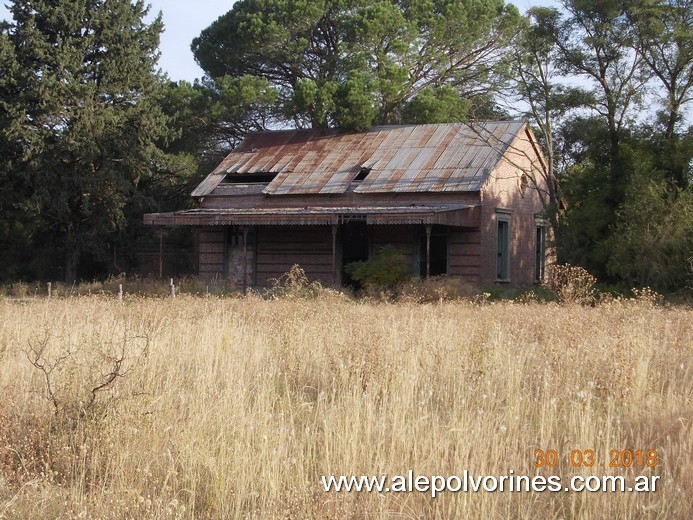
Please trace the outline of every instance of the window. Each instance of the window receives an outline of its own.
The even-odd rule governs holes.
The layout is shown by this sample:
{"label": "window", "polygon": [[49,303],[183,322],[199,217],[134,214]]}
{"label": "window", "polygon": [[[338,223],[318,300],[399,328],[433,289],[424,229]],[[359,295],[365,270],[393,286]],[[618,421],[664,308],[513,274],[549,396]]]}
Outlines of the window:
{"label": "window", "polygon": [[510,222],[508,217],[504,215],[497,215],[497,281],[508,281],[510,277],[509,273],[510,261]]}
{"label": "window", "polygon": [[546,227],[543,225],[537,225],[536,230],[535,259],[535,281],[539,283],[543,282],[545,274],[546,250]]}

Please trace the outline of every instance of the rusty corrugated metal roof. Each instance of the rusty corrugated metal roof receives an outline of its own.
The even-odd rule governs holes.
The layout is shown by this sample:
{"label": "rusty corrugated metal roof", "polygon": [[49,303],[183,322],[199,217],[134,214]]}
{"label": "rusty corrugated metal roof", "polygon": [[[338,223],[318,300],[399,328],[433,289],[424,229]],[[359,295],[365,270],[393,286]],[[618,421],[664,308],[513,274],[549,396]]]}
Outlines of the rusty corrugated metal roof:
{"label": "rusty corrugated metal roof", "polygon": [[262,173],[277,173],[276,177],[264,188],[264,193],[272,195],[315,194],[343,194],[363,168],[371,169],[370,174],[353,190],[359,193],[477,191],[497,164],[512,141],[524,129],[525,123],[518,121],[490,121],[485,122],[426,125],[412,125],[376,127],[363,133],[350,133],[333,130],[293,130],[255,133],[247,137],[193,192],[192,196],[203,196],[211,193],[227,174]]}
{"label": "rusty corrugated metal roof", "polygon": [[269,207],[257,208],[207,208],[184,210],[175,212],[146,214],[143,221],[147,225],[170,226],[187,225],[211,226],[218,225],[319,225],[336,224],[356,218],[364,220],[369,224],[441,224],[464,227],[479,224],[479,204],[418,204],[402,206],[366,205],[337,207],[327,206],[315,206],[276,208]]}

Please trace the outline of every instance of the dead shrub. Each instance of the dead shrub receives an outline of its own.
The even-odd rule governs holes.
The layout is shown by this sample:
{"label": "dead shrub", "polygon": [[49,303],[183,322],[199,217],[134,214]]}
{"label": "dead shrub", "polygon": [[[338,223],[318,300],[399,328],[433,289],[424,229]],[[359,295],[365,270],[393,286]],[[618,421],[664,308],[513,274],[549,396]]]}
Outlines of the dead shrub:
{"label": "dead shrub", "polygon": [[553,265],[548,268],[547,286],[556,296],[560,303],[573,303],[583,305],[591,305],[596,302],[597,292],[595,288],[596,278],[583,268],[578,266],[573,266],[569,264]]}
{"label": "dead shrub", "polygon": [[266,290],[265,296],[271,299],[281,298],[288,299],[314,299],[321,295],[325,290],[324,286],[320,282],[316,281],[310,282],[304,270],[299,264],[294,264],[289,271],[278,278],[270,280],[272,287]]}
{"label": "dead shrub", "polygon": [[479,292],[470,285],[458,278],[443,275],[421,279],[414,279],[402,284],[399,288],[397,295],[400,300],[421,303],[426,303],[448,301],[474,298]]}

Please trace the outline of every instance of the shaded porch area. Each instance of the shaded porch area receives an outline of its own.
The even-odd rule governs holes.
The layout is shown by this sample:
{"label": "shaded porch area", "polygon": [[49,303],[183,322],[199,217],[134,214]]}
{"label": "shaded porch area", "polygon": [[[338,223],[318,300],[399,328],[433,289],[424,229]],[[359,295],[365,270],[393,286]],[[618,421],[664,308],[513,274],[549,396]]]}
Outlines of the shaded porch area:
{"label": "shaded porch area", "polygon": [[422,276],[445,274],[467,278],[472,282],[478,277],[481,258],[479,225],[480,207],[469,204],[443,204],[439,205],[369,206],[344,208],[324,207],[241,209],[200,209],[169,213],[145,215],[145,224],[157,226],[194,226],[198,228],[199,276],[206,278],[231,279],[239,289],[268,286],[295,264],[301,265],[309,278],[330,285],[342,285],[350,282],[343,268],[351,262],[368,259],[384,245],[394,246],[405,254],[414,274]]}

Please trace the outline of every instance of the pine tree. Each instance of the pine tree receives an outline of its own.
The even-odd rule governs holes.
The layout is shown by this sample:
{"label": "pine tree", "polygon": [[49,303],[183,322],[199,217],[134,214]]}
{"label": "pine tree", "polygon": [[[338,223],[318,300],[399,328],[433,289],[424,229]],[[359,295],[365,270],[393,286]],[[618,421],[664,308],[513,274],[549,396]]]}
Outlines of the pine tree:
{"label": "pine tree", "polygon": [[13,66],[0,80],[2,98],[0,138],[3,148],[11,147],[15,159],[5,175],[23,188],[11,203],[7,202],[0,209],[22,208],[24,221],[33,225],[31,239],[34,250],[60,254],[65,282],[75,281],[80,259],[89,256],[96,259],[104,256],[106,240],[125,226],[124,208],[142,181],[151,175],[165,158],[157,145],[165,140],[169,132],[167,119],[155,99],[164,82],[157,69],[159,37],[163,27],[160,14],[149,23],[145,22],[149,9],[142,1],[118,0],[12,0],[9,5],[14,20],[3,33],[3,61],[11,60]]}

